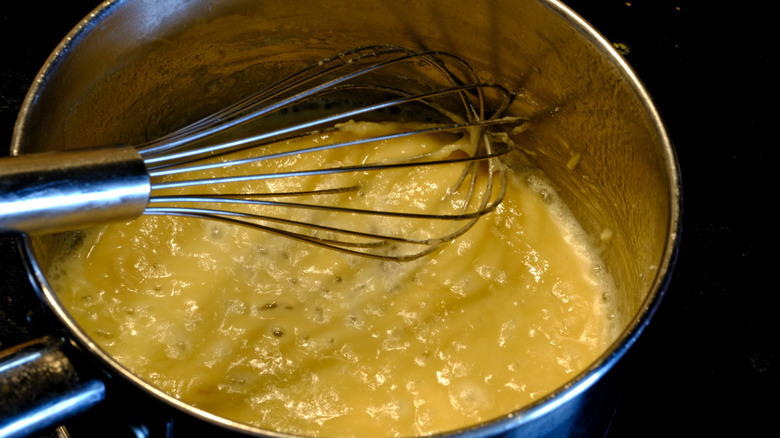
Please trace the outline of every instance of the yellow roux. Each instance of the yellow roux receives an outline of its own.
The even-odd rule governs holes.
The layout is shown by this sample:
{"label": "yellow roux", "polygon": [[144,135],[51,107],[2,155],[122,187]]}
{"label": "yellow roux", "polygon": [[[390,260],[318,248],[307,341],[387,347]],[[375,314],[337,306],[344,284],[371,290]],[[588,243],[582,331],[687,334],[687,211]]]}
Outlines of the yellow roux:
{"label": "yellow roux", "polygon": [[[388,262],[342,254],[244,228],[207,221],[153,217],[87,231],[79,247],[63,251],[62,260],[49,274],[60,299],[87,333],[122,364],[166,392],[201,409],[237,421],[286,433],[323,436],[410,436],[450,430],[506,414],[556,389],[593,361],[613,340],[616,333],[612,283],[565,208],[540,194],[551,189],[534,177],[511,175],[506,198],[496,211],[484,217],[468,232],[429,256],[410,262]],[[350,122],[325,137],[359,135],[389,126]],[[437,176],[423,173],[411,178],[408,170],[386,176],[402,187],[411,188]],[[285,165],[309,167],[308,157],[290,158]],[[457,147],[468,147],[468,138],[452,143]]]}

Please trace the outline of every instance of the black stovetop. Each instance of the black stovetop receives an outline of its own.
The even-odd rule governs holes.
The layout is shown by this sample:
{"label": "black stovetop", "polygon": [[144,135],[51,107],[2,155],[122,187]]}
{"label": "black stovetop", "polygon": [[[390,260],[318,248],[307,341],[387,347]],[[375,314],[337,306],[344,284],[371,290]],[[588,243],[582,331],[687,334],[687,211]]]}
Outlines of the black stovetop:
{"label": "black stovetop", "polygon": [[[741,108],[723,102],[733,102],[734,94],[746,92],[725,87],[737,78],[744,86],[761,77],[754,75],[767,61],[760,44],[741,49],[739,67],[714,63],[713,68],[695,79],[714,82],[703,101],[694,78],[699,50],[685,45],[683,25],[691,22],[681,1],[655,0],[617,1],[572,0],[567,3],[611,40],[628,48],[625,56],[650,91],[675,143],[682,171],[684,198],[682,247],[671,285],[654,320],[620,364],[622,383],[621,399],[608,437],[739,435],[749,437],[769,424],[774,405],[763,400],[777,393],[777,361],[774,319],[776,307],[769,305],[776,291],[772,277],[774,236],[770,234],[771,212],[760,209],[757,203],[771,200],[768,151],[773,145],[761,136],[769,114],[749,105],[765,99],[761,92],[745,97]],[[15,116],[34,75],[61,38],[97,4],[98,0],[73,0],[65,2],[3,2],[0,44],[5,61],[0,67],[0,131],[9,145]],[[0,236],[0,350],[39,334],[28,315],[39,307],[23,271],[12,237]]]}

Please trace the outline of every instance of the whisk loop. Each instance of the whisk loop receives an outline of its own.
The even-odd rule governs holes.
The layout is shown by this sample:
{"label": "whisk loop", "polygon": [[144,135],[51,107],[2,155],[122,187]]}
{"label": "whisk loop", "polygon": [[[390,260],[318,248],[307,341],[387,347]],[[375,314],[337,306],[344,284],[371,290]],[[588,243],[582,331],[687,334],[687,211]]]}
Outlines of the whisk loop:
{"label": "whisk loop", "polygon": [[[506,173],[498,158],[511,148],[491,129],[504,124],[514,128],[525,120],[502,115],[512,101],[512,93],[500,85],[480,82],[467,63],[452,54],[437,51],[419,52],[393,46],[376,45],[352,49],[318,62],[210,116],[154,140],[135,146],[149,181],[148,198],[142,214],[189,217],[244,226],[347,253],[398,261],[417,259],[467,231],[482,216],[491,211],[502,201],[506,188]],[[377,126],[363,120],[391,122]],[[404,147],[392,146],[389,142],[401,142]],[[364,128],[374,134],[362,135]]]}

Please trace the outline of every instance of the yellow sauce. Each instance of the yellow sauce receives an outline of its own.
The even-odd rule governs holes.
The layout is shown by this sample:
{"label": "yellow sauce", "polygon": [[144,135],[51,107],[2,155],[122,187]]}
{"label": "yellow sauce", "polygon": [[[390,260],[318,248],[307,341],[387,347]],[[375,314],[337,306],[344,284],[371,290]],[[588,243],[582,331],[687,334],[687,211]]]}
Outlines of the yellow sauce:
{"label": "yellow sauce", "polygon": [[[496,211],[482,218],[469,232],[422,259],[403,263],[368,259],[339,253],[244,228],[200,220],[152,217],[87,231],[77,249],[67,250],[49,275],[54,290],[84,330],[110,354],[141,377],[183,401],[223,417],[277,431],[316,436],[411,436],[455,429],[506,414],[556,389],[593,361],[615,337],[611,283],[576,225],[543,182],[524,175],[511,175],[506,198]],[[384,175],[402,187],[436,175],[410,177],[408,171]],[[336,136],[382,128],[372,124],[346,124]],[[287,165],[298,166],[308,158],[291,158]]]}

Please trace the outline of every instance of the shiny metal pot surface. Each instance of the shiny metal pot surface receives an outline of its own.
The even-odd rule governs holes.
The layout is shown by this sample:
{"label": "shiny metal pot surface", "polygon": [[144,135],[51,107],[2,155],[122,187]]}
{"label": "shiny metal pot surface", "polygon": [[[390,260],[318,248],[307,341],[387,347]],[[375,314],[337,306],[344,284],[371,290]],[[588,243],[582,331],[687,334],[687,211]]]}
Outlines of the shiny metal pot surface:
{"label": "shiny metal pot surface", "polygon": [[[410,2],[325,0],[292,2],[231,0],[107,0],[75,28],[49,58],[24,102],[13,136],[12,154],[99,145],[132,143],[165,132],[178,123],[210,112],[234,97],[321,58],[350,47],[371,44],[392,44],[414,49],[444,50],[462,56],[486,79],[507,86],[522,96],[510,112],[532,117],[532,127],[515,140],[534,164],[547,173],[586,231],[598,244],[619,289],[625,328],[621,336],[598,361],[551,394],[522,409],[465,430],[450,432],[467,436],[515,435],[530,436],[559,436],[603,433],[605,420],[599,416],[610,408],[606,374],[637,338],[658,305],[669,280],[680,224],[680,191],[677,164],[671,143],[649,96],[628,65],[598,33],[559,2],[551,0],[514,0],[483,2],[460,0]],[[238,424],[188,406],[142,381],[101,350],[69,316],[47,284],[44,274],[54,236],[20,238],[32,280],[42,299],[62,325],[62,334],[113,378],[119,378],[196,419],[238,433],[279,436],[275,433]],[[86,389],[88,406],[103,397],[99,388]],[[7,357],[24,357],[24,348]],[[49,351],[61,348],[55,343],[44,346]]]}

